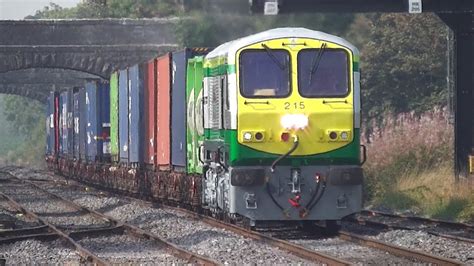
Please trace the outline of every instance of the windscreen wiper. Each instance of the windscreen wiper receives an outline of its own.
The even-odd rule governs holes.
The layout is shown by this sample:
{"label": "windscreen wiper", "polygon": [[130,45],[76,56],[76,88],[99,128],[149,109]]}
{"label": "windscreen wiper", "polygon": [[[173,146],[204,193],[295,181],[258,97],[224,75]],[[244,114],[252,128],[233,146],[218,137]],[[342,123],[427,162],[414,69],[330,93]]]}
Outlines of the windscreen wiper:
{"label": "windscreen wiper", "polygon": [[316,72],[320,64],[321,59],[324,53],[327,46],[327,43],[322,43],[322,44],[316,57],[313,57],[312,65],[309,78],[309,86],[312,82],[313,76]]}
{"label": "windscreen wiper", "polygon": [[281,63],[276,57],[271,50],[266,44],[262,44],[262,45],[265,49],[265,50],[269,56],[279,67],[282,70],[286,69],[287,67],[286,65]]}

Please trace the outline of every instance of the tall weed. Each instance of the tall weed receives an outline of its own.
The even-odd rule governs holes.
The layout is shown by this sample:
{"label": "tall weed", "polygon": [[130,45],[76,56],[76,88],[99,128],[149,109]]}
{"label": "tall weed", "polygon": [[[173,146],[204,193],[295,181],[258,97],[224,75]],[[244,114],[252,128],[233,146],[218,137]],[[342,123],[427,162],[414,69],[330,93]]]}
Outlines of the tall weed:
{"label": "tall weed", "polygon": [[448,111],[443,108],[435,108],[434,110],[418,115],[414,113],[406,113],[398,115],[388,115],[380,122],[371,121],[363,132],[363,144],[367,146],[368,159],[364,167],[366,179],[366,194],[368,203],[382,205],[395,209],[405,209],[440,218],[456,218],[469,220],[474,218],[474,199],[472,187],[454,183],[453,166],[453,143],[454,137],[453,126],[448,123]]}

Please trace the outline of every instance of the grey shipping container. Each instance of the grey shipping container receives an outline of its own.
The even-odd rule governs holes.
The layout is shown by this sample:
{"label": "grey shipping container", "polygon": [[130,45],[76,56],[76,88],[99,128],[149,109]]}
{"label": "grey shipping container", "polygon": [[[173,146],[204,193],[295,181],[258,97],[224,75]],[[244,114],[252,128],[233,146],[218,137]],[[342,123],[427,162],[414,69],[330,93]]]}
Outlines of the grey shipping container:
{"label": "grey shipping container", "polygon": [[54,92],[51,92],[48,97],[47,101],[46,116],[46,152],[45,150],[46,155],[52,155],[54,150]]}
{"label": "grey shipping container", "polygon": [[129,90],[128,73],[127,69],[119,71],[119,146],[120,150],[119,152],[120,158],[120,162],[128,163],[129,153],[128,145],[129,133],[128,123],[129,117],[128,118],[129,110]]}
{"label": "grey shipping container", "polygon": [[129,145],[128,143],[129,151],[128,163],[143,163],[144,151],[143,146],[145,128],[144,125],[144,103],[143,99],[144,91],[144,76],[146,70],[144,65],[134,65],[128,69],[129,89],[129,112],[128,116],[129,120]]}

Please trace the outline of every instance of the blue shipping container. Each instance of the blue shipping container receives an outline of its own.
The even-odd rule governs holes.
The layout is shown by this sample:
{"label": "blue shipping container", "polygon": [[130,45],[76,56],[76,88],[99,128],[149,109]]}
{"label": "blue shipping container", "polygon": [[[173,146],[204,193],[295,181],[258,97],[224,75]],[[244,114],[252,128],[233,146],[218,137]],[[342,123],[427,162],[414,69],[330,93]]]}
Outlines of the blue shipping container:
{"label": "blue shipping container", "polygon": [[67,108],[67,115],[66,119],[68,136],[67,139],[67,151],[66,153],[68,158],[72,158],[73,156],[73,105],[73,99],[72,94],[73,96],[73,90],[68,88],[67,93],[68,97]]}
{"label": "blue shipping container", "polygon": [[[109,86],[97,80],[90,80],[86,82],[85,89],[86,89],[87,123],[86,137],[87,141],[87,161],[104,161],[106,156],[111,153],[107,150],[109,139],[110,126],[109,105],[110,101],[109,96]],[[108,126],[109,130],[106,129]]]}
{"label": "blue shipping container", "polygon": [[60,131],[60,153],[62,157],[66,157],[68,153],[69,149],[69,140],[71,136],[69,135],[68,120],[68,114],[70,110],[70,104],[69,106],[70,101],[69,92],[67,91],[63,91],[60,95],[60,113],[59,111],[60,119],[60,127],[59,125]]}
{"label": "blue shipping container", "polygon": [[86,104],[86,144],[87,148],[86,161],[95,161],[97,157],[101,155],[99,149],[99,143],[98,138],[101,134],[101,130],[99,128],[99,121],[100,117],[98,117],[99,113],[98,106],[98,91],[97,80],[89,80],[85,82]]}
{"label": "blue shipping container", "polygon": [[80,115],[79,124],[79,146],[80,150],[79,151],[81,160],[86,160],[87,150],[87,140],[86,136],[87,116],[86,102],[85,95],[86,97],[85,89],[81,88],[79,92],[79,111]]}
{"label": "blue shipping container", "polygon": [[110,149],[110,90],[110,84],[107,82],[100,82],[99,85],[99,92],[100,100],[98,103],[99,110],[101,119],[100,118],[101,128],[102,154],[101,160],[105,160],[110,161],[111,154]]}
{"label": "blue shipping container", "polygon": [[191,54],[187,48],[185,50],[173,53],[172,56],[172,67],[171,104],[171,127],[172,131],[171,136],[171,161],[173,166],[185,168],[186,166],[186,91],[186,74],[187,60]]}
{"label": "blue shipping container", "polygon": [[128,145],[129,133],[128,123],[129,117],[128,118],[129,110],[129,91],[128,72],[126,69],[119,72],[119,146],[120,150],[119,152],[120,158],[120,162],[128,163],[129,153]]}
{"label": "blue shipping container", "polygon": [[63,129],[63,121],[65,121],[64,114],[62,114],[68,111],[63,107],[63,103],[65,99],[63,93],[60,93],[59,98],[59,112],[58,110],[59,118],[59,155],[60,157],[63,153],[63,143],[65,143],[66,138],[64,138],[68,136],[64,136]]}
{"label": "blue shipping container", "polygon": [[144,103],[143,99],[144,91],[144,76],[146,70],[144,65],[134,65],[128,69],[128,77],[130,86],[129,89],[129,113],[127,117],[129,118],[129,141],[128,145],[129,149],[129,154],[128,163],[143,163],[143,158],[144,146],[143,144],[145,127],[144,126]]}
{"label": "blue shipping container", "polygon": [[80,110],[79,105],[80,107],[80,96],[79,92],[80,88],[74,88],[73,91],[73,143],[73,156],[76,160],[80,158],[79,135],[80,129],[79,131]]}

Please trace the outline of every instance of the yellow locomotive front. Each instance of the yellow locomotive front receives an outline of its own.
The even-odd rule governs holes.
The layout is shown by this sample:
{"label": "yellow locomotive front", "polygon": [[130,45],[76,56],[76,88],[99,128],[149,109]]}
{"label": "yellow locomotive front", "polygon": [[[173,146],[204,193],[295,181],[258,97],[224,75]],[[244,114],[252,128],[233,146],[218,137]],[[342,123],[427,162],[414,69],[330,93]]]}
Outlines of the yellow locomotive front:
{"label": "yellow locomotive front", "polygon": [[[240,39],[220,46],[205,58],[213,74],[225,69],[226,77],[218,76],[223,90],[223,105],[216,100],[210,101],[206,106],[211,112],[222,113],[222,127],[213,128],[208,126],[210,134],[204,145],[205,153],[219,153],[223,156],[214,156],[216,163],[206,166],[205,202],[209,208],[248,218],[252,222],[277,220],[306,221],[324,220],[335,221],[360,210],[362,203],[362,171],[360,165],[360,94],[359,87],[358,50],[346,41],[336,36],[301,28],[281,28],[267,31]],[[220,90],[208,85],[209,89],[203,93],[210,96],[217,95]],[[210,77],[204,84],[211,84],[214,77]]]}
{"label": "yellow locomotive front", "polygon": [[307,156],[325,153],[338,149],[351,143],[354,138],[354,97],[352,68],[353,56],[352,51],[338,44],[325,41],[303,38],[283,38],[256,43],[243,48],[236,54],[239,59],[238,78],[239,89],[238,106],[238,140],[240,144],[255,150],[271,154],[285,154],[291,147],[291,143],[296,137],[299,142],[298,147],[292,152],[290,156]]}

